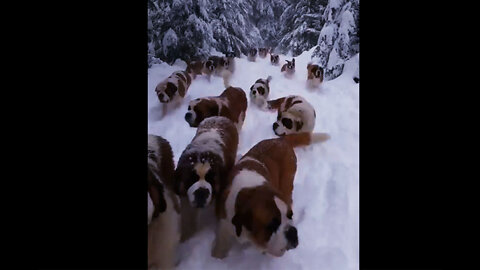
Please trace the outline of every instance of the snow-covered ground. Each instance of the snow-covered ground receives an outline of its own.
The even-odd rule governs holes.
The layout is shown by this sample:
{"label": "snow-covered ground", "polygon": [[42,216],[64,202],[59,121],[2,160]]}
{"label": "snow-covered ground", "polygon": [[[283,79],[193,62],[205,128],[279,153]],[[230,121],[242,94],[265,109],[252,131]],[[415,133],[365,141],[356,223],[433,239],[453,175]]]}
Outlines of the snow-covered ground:
{"label": "snow-covered ground", "polygon": [[[213,213],[205,213],[205,224],[195,236],[179,246],[180,263],[177,269],[323,269],[359,269],[359,84],[355,84],[352,78],[358,66],[359,56],[358,54],[347,62],[343,74],[334,80],[326,82],[318,89],[314,91],[306,89],[307,65],[310,60],[313,49],[296,57],[296,73],[292,79],[285,79],[280,72],[280,67],[270,66],[269,57],[262,59],[257,57],[257,63],[248,62],[244,56],[240,59],[236,58],[236,69],[230,85],[244,89],[248,97],[250,87],[259,78],[273,77],[270,86],[270,100],[293,94],[304,96],[315,107],[317,117],[314,132],[328,132],[331,136],[330,140],[323,143],[295,149],[297,156],[297,171],[294,184],[293,199],[293,218],[298,231],[299,243],[298,247],[285,253],[283,257],[278,258],[261,254],[252,247],[236,245],[230,252],[228,257],[222,260],[211,257],[210,253],[215,227]],[[189,101],[199,97],[219,95],[225,88],[221,77],[212,77],[211,83],[201,76],[193,81],[181,106],[159,121],[160,104],[154,90],[158,82],[169,76],[173,71],[185,69],[185,63],[181,62],[170,66],[164,63],[154,66],[148,70],[148,133],[162,136],[169,141],[172,147],[176,164],[182,152],[194,136],[196,129],[190,127],[184,119]],[[249,103],[244,124],[239,135],[240,139],[238,153],[242,155],[261,140],[276,137],[271,127],[276,118],[276,113],[261,111]],[[281,66],[293,57],[280,55]]]}

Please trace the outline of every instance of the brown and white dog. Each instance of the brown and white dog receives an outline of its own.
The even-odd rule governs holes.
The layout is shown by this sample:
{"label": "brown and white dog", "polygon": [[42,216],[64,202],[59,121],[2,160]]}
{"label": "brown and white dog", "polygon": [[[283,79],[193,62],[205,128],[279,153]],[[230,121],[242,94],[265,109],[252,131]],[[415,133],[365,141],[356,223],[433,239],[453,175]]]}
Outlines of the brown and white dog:
{"label": "brown and white dog", "polygon": [[272,65],[277,66],[279,65],[279,55],[277,54],[271,54],[270,57],[270,61]]}
{"label": "brown and white dog", "polygon": [[307,86],[311,88],[313,88],[317,87],[323,82],[324,76],[324,69],[318,65],[313,64],[309,63],[307,66]]}
{"label": "brown and white dog", "polygon": [[247,57],[248,61],[255,62],[256,60],[257,53],[257,49],[255,48],[253,48],[249,50]]}
{"label": "brown and white dog", "polygon": [[246,115],[247,105],[247,99],[243,89],[236,87],[229,87],[224,90],[220,96],[215,96],[193,99],[189,104],[187,113],[185,115],[185,119],[191,127],[196,127],[206,118],[214,116],[223,116],[231,120],[240,132]]}
{"label": "brown and white dog", "polygon": [[271,76],[268,76],[267,79],[258,79],[255,83],[255,84],[251,86],[250,91],[250,101],[254,104],[261,108],[263,108],[267,105],[268,97],[270,91],[269,84],[272,78]]}
{"label": "brown and white dog", "polygon": [[228,70],[233,74],[235,70],[235,53],[233,52],[227,52],[225,55],[225,57],[228,62],[228,64],[226,68]]}
{"label": "brown and white dog", "polygon": [[197,75],[203,75],[202,70],[204,66],[204,62],[199,60],[200,61],[192,61],[187,64],[186,72],[192,75],[192,79],[195,79]]}
{"label": "brown and white dog", "polygon": [[258,56],[261,58],[265,58],[267,55],[269,51],[269,49],[267,48],[259,48],[258,51]]}
{"label": "brown and white dog", "polygon": [[282,66],[281,71],[282,73],[285,72],[284,75],[287,77],[292,77],[295,72],[295,58],[293,58],[292,61],[285,60],[287,63]]}
{"label": "brown and white dog", "polygon": [[155,91],[158,97],[160,102],[163,103],[162,113],[162,117],[165,116],[170,106],[166,105],[170,103],[174,107],[178,107],[185,96],[191,84],[192,80],[192,76],[186,71],[174,71],[169,77],[162,81],[156,86]]}
{"label": "brown and white dog", "polygon": [[232,73],[232,68],[230,66],[230,57],[210,56],[207,61],[204,62],[204,65],[202,69],[202,73],[206,75],[209,82],[211,79],[211,75],[213,75],[221,77],[224,79],[224,83],[225,87],[229,86],[229,80],[233,72]]}
{"label": "brown and white dog", "polygon": [[174,268],[176,259],[176,251],[180,238],[180,202],[178,197],[173,190],[174,163],[172,150],[170,144],[162,137],[148,134],[148,189],[147,193],[148,207],[148,265],[149,269],[155,269]]}
{"label": "brown and white dog", "polygon": [[277,110],[277,121],[273,123],[273,130],[276,135],[281,136],[295,133],[312,132],[315,126],[316,113],[312,105],[301,96],[292,95],[267,102],[268,109]]}
{"label": "brown and white dog", "polygon": [[263,140],[250,149],[236,164],[231,171],[228,178],[228,184],[218,201],[216,212],[218,220],[218,227],[212,249],[212,256],[218,258],[225,258],[236,238],[240,243],[247,242],[251,243],[261,251],[278,257],[283,255],[287,250],[296,248],[299,242],[296,228],[293,221],[292,200],[293,185],[297,162],[294,147],[325,141],[329,139],[329,135],[324,133],[304,133],[290,135],[280,138]]}
{"label": "brown and white dog", "polygon": [[221,116],[206,118],[199,125],[195,136],[190,143],[182,153],[175,171],[175,191],[182,197],[182,240],[188,239],[196,230],[197,217],[199,208],[206,208],[213,202],[225,186],[227,175],[234,164],[238,145],[238,133],[236,128],[230,120]]}

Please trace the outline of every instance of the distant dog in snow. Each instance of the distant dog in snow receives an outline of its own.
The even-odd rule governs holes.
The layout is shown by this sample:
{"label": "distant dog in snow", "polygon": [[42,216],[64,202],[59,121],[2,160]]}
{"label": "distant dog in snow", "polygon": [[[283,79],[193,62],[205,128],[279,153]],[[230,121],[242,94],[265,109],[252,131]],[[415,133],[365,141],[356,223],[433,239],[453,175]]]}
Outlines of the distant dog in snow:
{"label": "distant dog in snow", "polygon": [[173,104],[174,107],[178,107],[185,96],[187,92],[192,80],[192,76],[186,71],[174,71],[169,77],[162,81],[156,86],[155,91],[158,97],[160,102],[163,103],[162,113],[162,117],[165,116],[170,108],[167,104]]}
{"label": "distant dog in snow", "polygon": [[284,72],[285,77],[290,78],[292,77],[295,72],[295,58],[293,58],[292,61],[285,60],[287,63],[282,66],[281,71],[283,74]]}
{"label": "distant dog in snow", "polygon": [[247,57],[248,61],[255,62],[256,60],[257,53],[257,49],[255,48],[253,48],[249,50]]}
{"label": "distant dog in snow", "polygon": [[271,76],[268,76],[267,79],[259,79],[251,86],[250,91],[250,101],[254,104],[261,108],[265,107],[268,100],[268,96],[270,91],[269,84],[272,78]]}
{"label": "distant dog in snow", "polygon": [[258,52],[258,56],[261,58],[265,58],[266,57],[268,52],[269,52],[269,49],[267,48],[259,48]]}
{"label": "distant dog in snow", "polygon": [[239,131],[243,124],[247,107],[247,99],[243,89],[235,87],[228,87],[222,92],[220,96],[215,96],[199,98],[190,101],[188,108],[188,111],[185,115],[185,119],[191,127],[197,127],[205,118],[216,116],[223,116],[231,120],[236,126]]}
{"label": "distant dog in snow", "polygon": [[313,64],[309,63],[307,66],[307,85],[309,88],[313,88],[317,87],[323,82],[324,76],[324,69],[318,65]]}
{"label": "distant dog in snow", "polygon": [[203,74],[207,75],[207,78],[210,82],[210,78],[212,74],[213,75],[221,77],[224,79],[224,83],[225,87],[231,86],[230,85],[229,80],[232,75],[233,71],[232,67],[230,67],[231,60],[230,57],[210,56],[207,61],[205,61],[202,71]]}
{"label": "distant dog in snow", "polygon": [[190,61],[192,62],[188,62],[187,65],[186,72],[192,75],[192,79],[195,79],[197,75],[203,75],[202,70],[204,66],[204,62],[202,61]]}
{"label": "distant dog in snow", "polygon": [[270,57],[270,61],[272,65],[277,66],[279,65],[279,55],[277,54],[271,54]]}

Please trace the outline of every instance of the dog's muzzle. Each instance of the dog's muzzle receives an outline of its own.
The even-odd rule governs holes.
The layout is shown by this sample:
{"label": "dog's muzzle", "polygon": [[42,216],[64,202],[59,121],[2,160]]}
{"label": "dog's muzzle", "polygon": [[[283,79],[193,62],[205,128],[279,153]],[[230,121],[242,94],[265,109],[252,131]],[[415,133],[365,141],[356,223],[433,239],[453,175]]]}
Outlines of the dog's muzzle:
{"label": "dog's muzzle", "polygon": [[196,207],[199,208],[203,208],[205,205],[208,198],[210,194],[210,192],[208,189],[204,188],[199,188],[193,193],[194,195],[194,202]]}
{"label": "dog's muzzle", "polygon": [[285,236],[288,242],[287,246],[287,250],[293,249],[297,247],[298,245],[298,236],[297,231],[295,227],[291,226],[285,232]]}

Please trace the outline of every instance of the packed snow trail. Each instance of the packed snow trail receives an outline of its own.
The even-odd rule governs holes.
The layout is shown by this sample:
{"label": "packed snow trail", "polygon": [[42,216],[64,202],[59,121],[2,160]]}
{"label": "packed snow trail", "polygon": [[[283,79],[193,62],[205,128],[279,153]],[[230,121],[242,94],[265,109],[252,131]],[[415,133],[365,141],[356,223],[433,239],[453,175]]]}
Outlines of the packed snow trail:
{"label": "packed snow trail", "polygon": [[[296,72],[292,79],[285,79],[279,71],[286,59],[291,60],[291,56],[280,55],[280,66],[271,66],[269,54],[265,59],[257,57],[257,62],[248,62],[245,57],[235,59],[236,69],[230,81],[232,86],[241,87],[249,97],[250,88],[257,79],[272,76],[269,99],[274,99],[289,95],[301,95],[313,105],[316,111],[316,123],[314,132],[326,132],[331,135],[331,139],[323,143],[295,149],[297,157],[297,170],[295,178],[293,194],[293,218],[298,231],[299,243],[298,247],[285,253],[283,257],[278,258],[268,255],[263,255],[252,247],[235,244],[227,258],[221,260],[211,257],[211,246],[214,239],[215,225],[213,214],[204,214],[203,221],[206,223],[194,237],[179,246],[180,262],[177,269],[320,269],[343,269],[350,270],[359,269],[359,86],[352,79],[358,65],[359,54],[347,61],[343,74],[334,80],[324,82],[319,89],[313,91],[306,88],[307,64],[310,60],[313,49],[296,57]],[[182,152],[194,136],[196,129],[190,127],[184,118],[190,100],[201,97],[218,95],[225,89],[222,78],[213,76],[210,83],[204,76],[197,77],[192,83],[180,107],[159,121],[160,104],[154,90],[158,83],[170,75],[173,71],[185,69],[185,62],[178,62],[171,66],[164,63],[152,67],[148,72],[148,133],[162,136],[169,141],[172,147],[176,165]],[[242,155],[261,140],[278,137],[273,133],[272,125],[276,119],[276,112],[265,112],[249,103],[244,124],[239,136],[238,156]]]}

